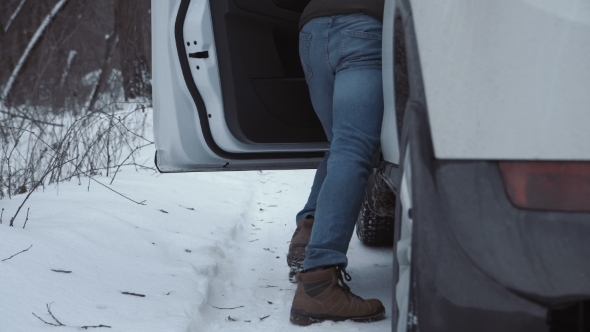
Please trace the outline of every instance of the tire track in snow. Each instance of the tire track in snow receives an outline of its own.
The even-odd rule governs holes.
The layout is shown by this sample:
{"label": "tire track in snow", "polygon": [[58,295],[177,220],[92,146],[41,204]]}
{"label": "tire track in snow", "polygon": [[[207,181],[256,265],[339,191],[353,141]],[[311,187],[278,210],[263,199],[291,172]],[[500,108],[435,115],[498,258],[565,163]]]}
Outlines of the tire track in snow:
{"label": "tire track in snow", "polygon": [[[226,258],[219,265],[218,273],[211,283],[207,304],[201,307],[200,316],[202,320],[194,321],[188,329],[189,332],[204,331],[301,331],[301,327],[292,325],[289,321],[290,308],[296,285],[289,282],[286,256],[290,239],[295,228],[295,215],[305,202],[313,179],[314,170],[304,171],[271,171],[257,172],[252,191],[252,198],[246,212],[240,216],[241,221],[235,226],[230,245],[233,249],[226,251]],[[350,262],[349,271],[355,279],[351,283],[353,289],[363,296],[380,298],[384,302],[389,315],[391,308],[391,277],[391,249],[373,249],[362,247],[355,235],[351,244],[349,254]],[[389,318],[385,321],[369,324],[346,322],[338,323],[326,322],[303,328],[307,331],[382,331],[390,329],[391,323]]]}

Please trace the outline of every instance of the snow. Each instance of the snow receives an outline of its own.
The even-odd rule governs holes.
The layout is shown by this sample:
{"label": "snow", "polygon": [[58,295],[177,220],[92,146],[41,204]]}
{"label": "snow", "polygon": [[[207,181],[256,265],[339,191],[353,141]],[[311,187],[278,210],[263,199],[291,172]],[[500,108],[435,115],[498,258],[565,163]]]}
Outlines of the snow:
{"label": "snow", "polygon": [[[137,201],[146,201],[145,205],[138,205],[86,179],[74,180],[32,194],[15,220],[15,228],[7,224],[26,195],[0,200],[0,207],[5,209],[0,227],[0,261],[32,245],[29,250],[0,263],[0,332],[53,330],[57,328],[45,324],[32,314],[55,324],[45,305],[50,304],[53,315],[70,330],[80,330],[81,326],[107,325],[112,327],[92,329],[99,331],[389,331],[391,324],[391,288],[392,249],[373,249],[362,246],[355,235],[350,246],[348,271],[353,278],[349,285],[359,296],[380,298],[385,303],[388,319],[368,324],[348,322],[326,322],[308,327],[293,326],[289,321],[289,312],[296,285],[289,283],[286,256],[288,244],[295,227],[294,216],[303,205],[310,188],[314,170],[284,171],[160,174],[128,166],[122,168],[111,188]],[[149,164],[154,152],[152,145],[143,151],[140,159]],[[31,209],[27,223],[23,230],[27,207]],[[108,184],[111,179],[96,177],[98,181]],[[140,297],[121,292],[145,295]]]}

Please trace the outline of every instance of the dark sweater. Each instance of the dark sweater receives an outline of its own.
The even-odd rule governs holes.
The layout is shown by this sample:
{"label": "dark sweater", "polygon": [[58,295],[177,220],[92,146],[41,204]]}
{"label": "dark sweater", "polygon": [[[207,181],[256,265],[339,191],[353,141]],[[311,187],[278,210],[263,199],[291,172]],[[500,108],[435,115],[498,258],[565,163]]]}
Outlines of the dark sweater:
{"label": "dark sweater", "polygon": [[299,24],[299,30],[311,19],[319,17],[361,12],[368,15],[372,16],[381,21],[383,20],[384,2],[386,0],[312,0],[307,6],[302,14]]}

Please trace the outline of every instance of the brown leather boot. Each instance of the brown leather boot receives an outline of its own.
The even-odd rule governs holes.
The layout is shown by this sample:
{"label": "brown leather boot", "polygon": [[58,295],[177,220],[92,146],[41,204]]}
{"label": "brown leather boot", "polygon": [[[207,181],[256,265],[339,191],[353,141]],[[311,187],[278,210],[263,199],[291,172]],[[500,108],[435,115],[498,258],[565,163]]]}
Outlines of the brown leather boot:
{"label": "brown leather boot", "polygon": [[385,309],[380,300],[373,299],[365,300],[351,292],[349,287],[344,283],[343,276],[347,281],[351,280],[350,276],[343,270],[336,267],[332,267],[327,269],[310,272],[302,272],[297,275],[298,284],[291,310],[290,320],[293,324],[302,325],[309,325],[327,320],[336,321],[352,320],[358,322],[371,322],[380,320],[385,318]]}
{"label": "brown leather boot", "polygon": [[297,221],[297,227],[294,233],[289,247],[289,251],[287,257],[287,263],[290,268],[289,279],[292,283],[297,283],[296,274],[303,270],[302,266],[305,259],[305,249],[310,240],[314,219],[311,215],[306,217],[307,218]]}

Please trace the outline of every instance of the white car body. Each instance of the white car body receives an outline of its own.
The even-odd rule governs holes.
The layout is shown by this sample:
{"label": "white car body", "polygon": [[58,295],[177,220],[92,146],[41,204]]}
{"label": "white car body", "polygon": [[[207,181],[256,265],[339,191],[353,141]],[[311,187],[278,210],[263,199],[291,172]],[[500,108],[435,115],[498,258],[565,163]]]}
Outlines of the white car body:
{"label": "white car body", "polygon": [[[428,1],[411,1],[436,158],[443,159],[531,160],[590,160],[590,53],[590,2],[583,0],[518,0],[474,1],[470,0]],[[274,168],[313,167],[317,161],[286,162],[279,160],[235,160],[217,155],[206,145],[195,105],[186,86],[178,56],[187,57],[193,79],[202,96],[209,115],[209,123],[214,141],[221,149],[230,153],[321,151],[327,148],[326,143],[278,144],[259,144],[241,141],[232,135],[223,116],[224,109],[209,0],[192,0],[187,10],[183,33],[188,52],[209,51],[208,59],[194,59],[185,54],[179,55],[174,37],[174,29],[181,0],[152,0],[153,48],[154,124],[159,167],[164,171],[220,169],[229,162],[239,168],[257,168],[267,164]],[[392,70],[384,70],[384,85],[386,105],[382,142],[385,160],[398,164],[399,152],[395,120]],[[393,22],[395,0],[387,0],[384,22],[384,68],[391,69],[392,62]]]}
{"label": "white car body", "polygon": [[487,159],[552,160],[590,160],[590,50],[590,2],[583,0],[498,0],[492,1],[451,0],[447,1],[411,1],[419,48],[436,158],[444,159]]}
{"label": "white car body", "polygon": [[[590,204],[586,195],[590,190],[590,0],[386,0],[383,27],[383,68],[384,114],[381,137],[383,160],[381,174],[397,196],[394,238],[394,280],[397,296],[392,316],[396,331],[414,331],[419,324],[423,331],[496,331],[549,330],[546,319],[570,302],[588,303],[590,267],[587,262]],[[329,145],[310,103],[297,52],[299,2],[288,0],[152,0],[153,89],[156,165],[161,172],[315,168]],[[542,170],[536,174],[523,172],[507,178],[502,166],[508,164]],[[398,119],[403,119],[403,133],[398,133]],[[518,187],[515,197],[506,192]]]}

